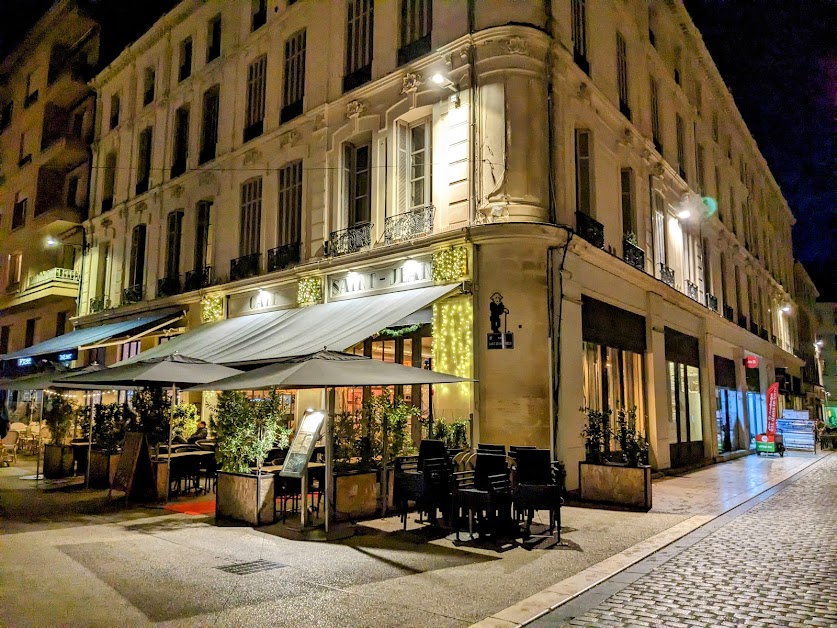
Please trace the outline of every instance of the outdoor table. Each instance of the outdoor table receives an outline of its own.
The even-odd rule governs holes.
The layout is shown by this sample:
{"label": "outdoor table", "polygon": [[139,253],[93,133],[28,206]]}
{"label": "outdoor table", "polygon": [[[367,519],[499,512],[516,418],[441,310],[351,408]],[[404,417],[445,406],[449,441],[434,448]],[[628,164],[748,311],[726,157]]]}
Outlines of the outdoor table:
{"label": "outdoor table", "polygon": [[169,484],[171,484],[172,480],[181,476],[183,470],[187,467],[190,462],[200,463],[201,457],[214,455],[214,452],[202,450],[189,450],[191,451],[176,452],[169,454],[161,454],[157,456],[158,463],[164,461],[169,462]]}
{"label": "outdoor table", "polygon": [[[283,469],[283,465],[266,465],[261,467],[262,472],[266,472],[277,473]],[[325,463],[311,462],[306,466],[310,469],[323,468],[325,467]],[[256,471],[258,467],[251,467],[251,470]]]}

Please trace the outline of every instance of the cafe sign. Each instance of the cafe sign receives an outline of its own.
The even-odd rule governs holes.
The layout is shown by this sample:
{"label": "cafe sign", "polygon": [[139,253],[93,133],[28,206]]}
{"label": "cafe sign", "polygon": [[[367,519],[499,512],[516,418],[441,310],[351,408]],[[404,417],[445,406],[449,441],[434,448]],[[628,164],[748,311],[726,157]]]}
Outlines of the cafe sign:
{"label": "cafe sign", "polygon": [[339,300],[422,287],[433,285],[432,266],[430,259],[409,259],[389,266],[341,273],[327,276],[327,285],[329,300]]}
{"label": "cafe sign", "polygon": [[233,317],[259,313],[267,311],[292,308],[297,306],[297,288],[296,284],[262,288],[239,295],[230,295],[228,306],[228,317]]}

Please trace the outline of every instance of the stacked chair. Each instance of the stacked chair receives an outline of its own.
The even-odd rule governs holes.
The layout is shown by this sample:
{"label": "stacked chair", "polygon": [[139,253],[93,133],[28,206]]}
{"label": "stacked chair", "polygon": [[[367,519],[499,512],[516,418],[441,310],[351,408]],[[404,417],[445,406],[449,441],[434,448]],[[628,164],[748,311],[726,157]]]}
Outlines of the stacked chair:
{"label": "stacked chair", "polygon": [[394,497],[400,513],[403,528],[406,529],[408,510],[408,502],[414,501],[421,517],[427,512],[429,520],[435,522],[437,518],[437,511],[441,510],[444,515],[448,509],[453,470],[448,451],[441,440],[423,440],[420,445],[418,456],[403,456],[396,459],[394,486]]}

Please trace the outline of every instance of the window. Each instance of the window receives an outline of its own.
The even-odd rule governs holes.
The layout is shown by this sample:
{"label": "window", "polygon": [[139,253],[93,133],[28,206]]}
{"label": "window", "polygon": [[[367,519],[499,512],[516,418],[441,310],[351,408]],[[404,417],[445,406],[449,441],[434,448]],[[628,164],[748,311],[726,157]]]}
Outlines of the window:
{"label": "window", "polygon": [[244,142],[248,141],[262,134],[265,109],[266,67],[266,56],[262,55],[248,66],[247,89],[247,95],[244,136]]}
{"label": "window", "polygon": [[155,94],[155,71],[151,68],[146,68],[143,77],[143,106],[147,105],[154,101]]}
{"label": "window", "polygon": [[723,222],[725,221],[725,215],[726,211],[724,205],[721,201],[721,188],[722,186],[721,181],[720,168],[716,165],[714,170],[715,184],[715,199],[717,203],[719,219]]}
{"label": "window", "polygon": [[55,335],[56,337],[64,335],[66,330],[67,312],[62,311],[57,313],[56,320],[56,324]]}
{"label": "window", "polygon": [[725,253],[720,253],[720,276],[721,302],[724,307],[728,306],[727,287],[727,273],[726,269],[727,267]]}
{"label": "window", "polygon": [[397,123],[396,129],[397,153],[396,157],[397,177],[397,200],[396,213],[400,213],[414,209],[427,206],[430,201],[430,127],[428,120],[411,126],[401,122]]}
{"label": "window", "polygon": [[22,276],[22,253],[18,252],[9,255],[8,281],[7,286],[11,288],[15,288],[19,286]]}
{"label": "window", "polygon": [[37,89],[33,89],[33,72],[29,72],[26,77],[26,86],[24,104],[24,108],[27,108],[36,102],[37,102],[39,93]]}
{"label": "window", "polygon": [[346,196],[346,207],[349,227],[371,222],[371,153],[369,144],[361,145],[346,144],[344,148],[344,173]]}
{"label": "window", "polygon": [[651,117],[652,131],[652,138],[654,145],[658,152],[662,153],[660,113],[658,95],[658,90],[657,81],[652,77],[650,80]]}
{"label": "window", "polygon": [[171,170],[171,176],[172,178],[184,173],[187,168],[188,153],[189,133],[189,111],[188,107],[181,107],[176,110],[175,115],[175,127],[173,159]]}
{"label": "window", "polygon": [[212,202],[204,200],[199,202],[197,206],[194,258],[194,270],[200,271],[210,264],[212,245],[212,235],[211,214]]}
{"label": "window", "polygon": [[135,194],[141,194],[145,192],[149,189],[149,184],[151,165],[152,138],[153,132],[152,127],[148,127],[140,133],[138,153],[137,180]]}
{"label": "window", "polygon": [[[612,410],[611,422],[614,433],[617,428],[617,410],[636,408],[637,429],[644,434],[645,400],[644,387],[643,354],[586,341],[582,343],[583,349],[583,400],[585,407],[601,411]],[[611,446],[618,445],[612,441]]]}
{"label": "window", "polygon": [[586,73],[590,73],[589,63],[587,59],[587,36],[586,13],[586,0],[572,0],[572,28],[573,50],[575,63]]}
{"label": "window", "polygon": [[736,211],[735,201],[734,190],[732,186],[730,186],[729,193],[729,200],[730,220],[733,233],[736,235],[738,234],[738,230],[736,216],[737,212]]}
{"label": "window", "polygon": [[252,6],[251,31],[255,31],[266,23],[267,19],[267,0],[252,0],[251,8]]}
{"label": "window", "polygon": [[679,175],[685,180],[687,181],[685,155],[685,131],[683,121],[680,115],[676,114],[676,130],[677,152]]}
{"label": "window", "polygon": [[296,161],[279,170],[278,210],[279,216],[279,228],[277,242],[279,246],[300,243],[302,239],[301,224],[303,193],[303,176],[302,161]]}
{"label": "window", "polygon": [[78,196],[79,176],[72,176],[68,179],[67,188],[67,193],[66,202],[68,207],[73,208],[78,207],[77,194]]}
{"label": "window", "polygon": [[71,135],[79,139],[82,139],[83,130],[84,126],[84,122],[85,112],[81,111],[73,114],[71,126]]}
{"label": "window", "polygon": [[220,88],[218,84],[205,91],[203,97],[202,125],[201,134],[201,142],[199,158],[199,165],[215,159],[218,136],[219,105],[220,103]]}
{"label": "window", "polygon": [[12,222],[12,230],[19,228],[25,225],[28,200],[27,198],[19,199],[17,195],[13,209]]}
{"label": "window", "polygon": [[132,233],[130,262],[129,269],[129,288],[139,292],[141,295],[144,280],[146,242],[146,225],[142,224],[134,227]]}
{"label": "window", "polygon": [[629,106],[628,75],[627,49],[626,42],[621,33],[617,32],[616,37],[617,65],[617,81],[620,112],[630,120],[631,118],[631,111]]}
{"label": "window", "polygon": [[343,92],[349,91],[371,80],[371,68],[373,56],[373,0],[347,0],[346,66],[343,82]]}
{"label": "window", "polygon": [[25,338],[25,347],[31,347],[34,343],[36,327],[37,319],[33,318],[26,321]]}
{"label": "window", "polygon": [[717,111],[713,111],[712,116],[712,133],[714,142],[718,143],[720,142],[719,129],[719,116]]}
{"label": "window", "polygon": [[680,69],[681,65],[682,50],[679,46],[674,49],[673,69],[673,73],[674,79],[677,85],[682,85],[681,80],[681,73]]}
{"label": "window", "polygon": [[111,262],[111,245],[108,241],[99,244],[98,257],[98,261],[96,281],[96,298],[102,301],[103,306],[106,296],[110,278]]}
{"label": "window", "polygon": [[7,353],[9,349],[10,331],[12,329],[8,325],[0,327],[0,355]]}
{"label": "window", "polygon": [[648,30],[649,42],[652,47],[656,47],[656,38],[655,34],[656,22],[656,17],[655,8],[653,5],[649,5],[648,12]]}
{"label": "window", "polygon": [[13,103],[14,102],[10,101],[0,103],[0,133],[4,130],[10,125],[12,117],[13,111]]}
{"label": "window", "polygon": [[193,50],[192,38],[188,36],[180,45],[180,59],[178,75],[179,81],[183,81],[191,75],[192,67],[192,48]]}
{"label": "window", "polygon": [[115,183],[117,156],[116,152],[112,151],[106,155],[105,162],[101,212],[109,211],[113,206],[113,202]]}
{"label": "window", "polygon": [[262,192],[262,177],[254,177],[241,185],[241,214],[239,255],[243,256],[260,253],[261,208]]}
{"label": "window", "polygon": [[299,116],[303,110],[303,104],[305,80],[306,31],[302,30],[292,36],[285,42],[284,51],[285,56],[284,69],[283,106],[280,115],[280,121],[285,122]]}
{"label": "window", "polygon": [[628,236],[629,234],[636,238],[637,226],[633,196],[633,173],[631,168],[622,168],[620,172],[620,180],[623,235]]}
{"label": "window", "polygon": [[120,109],[121,103],[119,94],[117,92],[111,96],[110,109],[109,128],[113,129],[117,127],[119,123],[120,113]]}
{"label": "window", "polygon": [[167,219],[167,236],[165,278],[178,278],[180,274],[180,259],[183,211],[177,210],[169,213]]}
{"label": "window", "polygon": [[591,167],[591,135],[590,131],[577,129],[575,132],[575,158],[576,192],[576,210],[588,216],[592,216],[592,190]]}
{"label": "window", "polygon": [[20,136],[19,149],[19,155],[18,166],[22,167],[28,164],[32,161],[32,156],[31,151],[29,148],[29,135],[28,131],[24,131]]}
{"label": "window", "polygon": [[216,58],[220,57],[221,49],[222,20],[221,15],[217,15],[209,21],[207,28],[207,41],[206,62],[208,63]]}
{"label": "window", "polygon": [[698,192],[704,195],[707,193],[705,182],[705,154],[703,145],[698,145],[697,150],[697,162],[696,166],[697,170],[697,178]]}
{"label": "window", "polygon": [[431,48],[432,6],[432,0],[401,0],[400,47],[398,51],[398,66],[402,65],[429,52]]}
{"label": "window", "polygon": [[700,80],[696,80],[694,87],[694,97],[695,101],[694,103],[697,114],[699,117],[702,116],[702,84]]}

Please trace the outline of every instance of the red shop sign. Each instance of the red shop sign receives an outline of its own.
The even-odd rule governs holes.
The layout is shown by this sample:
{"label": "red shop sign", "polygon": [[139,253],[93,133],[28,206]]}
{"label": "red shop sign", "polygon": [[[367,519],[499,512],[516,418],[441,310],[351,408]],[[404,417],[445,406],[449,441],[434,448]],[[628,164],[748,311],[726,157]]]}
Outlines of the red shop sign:
{"label": "red shop sign", "polygon": [[757,368],[759,364],[759,359],[755,356],[746,356],[744,361],[747,368]]}

